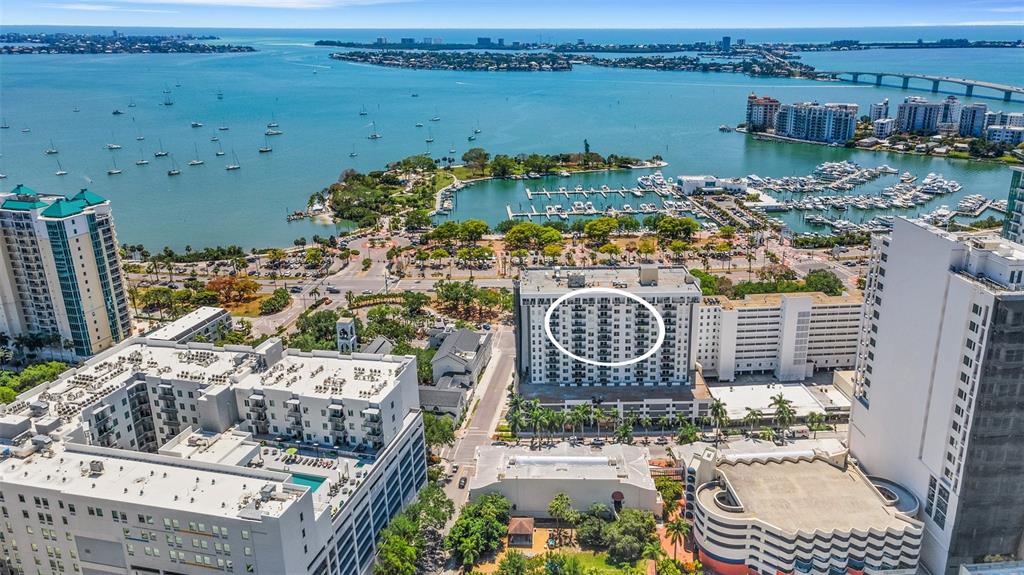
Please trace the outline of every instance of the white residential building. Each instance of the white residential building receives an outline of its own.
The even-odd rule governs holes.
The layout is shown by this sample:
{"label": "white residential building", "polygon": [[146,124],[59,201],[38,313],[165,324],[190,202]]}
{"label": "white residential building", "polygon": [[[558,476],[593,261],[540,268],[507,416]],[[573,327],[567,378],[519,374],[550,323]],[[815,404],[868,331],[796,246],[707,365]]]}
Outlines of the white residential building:
{"label": "white residential building", "polygon": [[984,117],[984,129],[994,126],[1024,127],[1024,112],[1009,112],[996,111],[992,112],[987,112]]}
{"label": "white residential building", "polygon": [[869,110],[869,119],[874,122],[880,119],[887,119],[889,116],[889,100],[885,98],[882,102],[871,104]]}
{"label": "white residential building", "polygon": [[1003,237],[1009,240],[1024,245],[1024,168],[1015,165],[1011,168],[1011,182],[1003,228]]}
{"label": "white residential building", "polygon": [[896,120],[892,118],[884,118],[873,121],[873,133],[876,138],[883,139],[887,138],[896,130]]}
{"label": "white residential building", "polygon": [[863,302],[858,298],[847,296],[829,296],[819,293],[750,295],[739,301],[720,296],[705,297],[700,307],[697,328],[691,351],[706,379],[714,378],[723,381],[734,381],[737,375],[753,373],[771,373],[780,381],[802,381],[820,369],[852,368],[855,364]]}
{"label": "white residential building", "polygon": [[686,470],[686,518],[693,520],[693,536],[702,564],[720,575],[747,575],[751,573],[801,573],[824,575],[831,573],[879,573],[914,575],[920,562],[922,523],[914,519],[920,504],[896,484],[872,479],[859,470],[844,449],[832,454],[819,449],[725,454],[709,447],[692,457]]}
{"label": "white residential building", "polygon": [[987,104],[977,103],[964,106],[961,110],[958,133],[962,136],[969,137],[983,137],[985,128],[985,119],[988,112]]}
{"label": "white residential building", "polygon": [[897,218],[890,236],[878,236],[872,240],[871,270],[867,284],[850,433],[850,450],[869,474],[898,482],[921,500],[925,529],[921,560],[932,574],[953,574],[962,563],[974,563],[989,555],[1018,555],[1024,526],[1024,490],[1020,489],[1019,461],[1024,461],[1024,418],[1020,417],[1024,375],[1024,246],[996,236],[949,233],[921,222]]}
{"label": "white residential building", "polygon": [[902,133],[918,133],[931,134],[937,132],[937,125],[941,120],[944,107],[943,102],[930,102],[923,98],[914,96],[905,98],[904,102],[898,106],[897,117],[897,130]]}
{"label": "white residential building", "polygon": [[20,184],[9,193],[0,193],[0,331],[12,336],[31,334],[53,338],[43,346],[72,351],[77,357],[86,357],[110,347],[131,335],[131,323],[110,203],[105,199],[85,189],[71,197],[41,195]]}
{"label": "white residential building", "polygon": [[1005,144],[1009,146],[1016,146],[1024,142],[1024,126],[994,125],[985,129],[985,139],[992,142]]}
{"label": "white residential building", "polygon": [[[644,266],[639,268],[600,267],[584,268],[534,268],[524,270],[515,287],[517,338],[517,359],[521,381],[532,384],[567,386],[617,387],[624,386],[690,386],[692,382],[693,361],[690,350],[701,294],[697,280],[683,267]],[[597,287],[622,289],[646,301],[660,313],[665,323],[665,335],[663,345],[652,357],[632,365],[616,367],[595,366],[573,359],[558,349],[545,334],[545,314],[554,301],[571,290]],[[604,363],[621,362],[640,356],[653,347],[658,335],[656,320],[639,302],[610,293],[595,293],[572,298],[554,309],[551,320],[551,333],[564,347],[577,356]]]}
{"label": "white residential building", "polygon": [[165,340],[180,343],[186,343],[200,338],[209,342],[214,342],[222,334],[226,333],[232,329],[233,323],[231,315],[223,308],[203,306],[166,325],[160,327],[147,335],[148,338]]}
{"label": "white residential building", "polygon": [[[683,267],[634,267],[536,268],[524,270],[514,288],[517,367],[520,393],[545,405],[557,407],[586,403],[603,404],[605,409],[635,412],[656,417],[669,414],[678,418],[695,419],[706,415],[710,398],[700,373],[694,370],[694,359],[690,352],[701,296],[697,280]],[[558,298],[571,291],[586,287],[616,288],[632,294],[653,306],[663,318],[666,333],[661,348],[647,359],[627,366],[596,366],[572,358],[558,350],[544,332],[546,311]],[[610,293],[591,293],[564,301],[552,313],[551,332],[558,342],[575,356],[604,363],[623,362],[644,354],[655,345],[659,328],[653,315],[637,301]]]}
{"label": "white residential building", "polygon": [[776,120],[776,135],[821,143],[845,143],[853,138],[858,120],[858,104],[828,103],[823,105],[816,102],[805,102],[794,104],[785,104],[780,107]]}
{"label": "white residential building", "polygon": [[257,348],[134,338],[100,354],[54,381],[26,392],[0,412],[0,505],[8,528],[0,532],[0,563],[16,574],[56,573],[111,574],[231,573],[360,575],[371,570],[377,533],[410,501],[426,480],[425,446],[417,399],[415,357],[287,351],[273,338]]}

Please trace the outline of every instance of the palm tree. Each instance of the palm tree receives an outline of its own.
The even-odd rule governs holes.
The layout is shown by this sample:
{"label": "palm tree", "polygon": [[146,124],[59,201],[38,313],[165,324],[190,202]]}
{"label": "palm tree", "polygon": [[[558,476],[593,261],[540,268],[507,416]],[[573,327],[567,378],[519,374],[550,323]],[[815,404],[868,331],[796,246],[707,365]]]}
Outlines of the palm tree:
{"label": "palm tree", "polygon": [[753,432],[756,424],[760,422],[763,418],[763,412],[757,408],[746,407],[747,412],[743,419],[745,423],[749,424],[751,429],[751,433]]}
{"label": "palm tree", "polygon": [[691,528],[689,524],[682,517],[678,517],[670,522],[665,526],[665,532],[673,546],[673,560],[677,562],[677,551],[678,545],[684,541],[689,536]]}
{"label": "palm tree", "polygon": [[5,347],[0,347],[0,368],[4,367],[8,363],[13,360],[13,352],[9,349]]}
{"label": "palm tree", "polygon": [[518,433],[526,424],[526,420],[524,415],[521,410],[510,411],[506,415],[506,420],[514,436],[518,437]]}
{"label": "palm tree", "polygon": [[531,443],[531,447],[534,443],[534,439],[538,436],[540,430],[544,424],[545,412],[543,408],[541,408],[538,401],[535,400],[530,402],[526,416],[532,430]]}
{"label": "palm tree", "polygon": [[[321,292],[318,286],[314,286],[309,293],[312,303],[318,300],[321,294]],[[309,303],[306,307],[308,308]]]}
{"label": "palm tree", "polygon": [[75,344],[73,340],[69,339],[61,339],[60,342],[62,349],[71,352],[70,357],[74,358]]}
{"label": "palm tree", "polygon": [[814,435],[813,436],[816,440],[816,435],[819,429],[824,428],[825,415],[819,412],[810,412],[807,416],[807,422]]}
{"label": "palm tree", "polygon": [[620,443],[627,444],[632,443],[633,427],[633,423],[631,419],[627,418],[620,423],[616,428],[614,432],[616,441]]}
{"label": "palm tree", "polygon": [[698,438],[698,429],[692,422],[684,421],[678,431],[676,438],[679,444],[685,445],[694,443]]}
{"label": "palm tree", "polygon": [[770,442],[774,441],[776,435],[775,431],[771,428],[764,428],[760,433],[760,439]]}
{"label": "palm tree", "polygon": [[[780,430],[783,431],[791,425],[795,419],[795,413],[792,407],[792,402],[784,397],[783,393],[779,393],[771,398],[771,405],[775,410],[775,420]],[[782,437],[785,438],[784,432]]]}
{"label": "palm tree", "polygon": [[709,408],[709,417],[716,429],[715,442],[716,447],[717,447],[723,428],[728,424],[730,420],[726,409],[726,405],[720,400],[714,399]]}

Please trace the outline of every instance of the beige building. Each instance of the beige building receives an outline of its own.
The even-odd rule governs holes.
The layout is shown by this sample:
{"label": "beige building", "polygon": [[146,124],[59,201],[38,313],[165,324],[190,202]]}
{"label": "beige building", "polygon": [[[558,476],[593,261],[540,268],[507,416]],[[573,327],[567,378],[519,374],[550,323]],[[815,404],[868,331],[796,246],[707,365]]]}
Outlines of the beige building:
{"label": "beige building", "polygon": [[561,492],[569,496],[575,509],[583,511],[595,503],[602,503],[610,509],[632,508],[648,510],[660,516],[662,504],[649,469],[649,452],[644,448],[625,445],[609,445],[599,450],[586,446],[575,446],[562,442],[552,448],[538,452],[523,448],[491,446],[478,448],[476,470],[470,482],[470,498],[492,492],[500,493],[513,503],[516,515],[548,518],[548,503]]}
{"label": "beige building", "polygon": [[51,338],[43,346],[71,352],[80,357],[93,355],[130,336],[131,324],[117,242],[109,201],[85,189],[71,197],[41,195],[20,184],[9,193],[0,194],[0,331],[12,336],[31,334]]}

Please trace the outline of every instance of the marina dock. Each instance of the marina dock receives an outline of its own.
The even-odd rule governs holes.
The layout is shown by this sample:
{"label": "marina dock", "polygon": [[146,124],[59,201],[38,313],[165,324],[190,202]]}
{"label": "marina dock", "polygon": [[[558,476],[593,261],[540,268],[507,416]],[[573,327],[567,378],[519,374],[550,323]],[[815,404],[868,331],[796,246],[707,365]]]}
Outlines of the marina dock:
{"label": "marina dock", "polygon": [[643,198],[647,194],[653,194],[659,197],[672,197],[673,193],[662,189],[628,188],[623,187],[615,189],[604,186],[598,189],[594,188],[585,189],[578,186],[573,189],[569,189],[562,187],[556,190],[548,190],[543,188],[535,191],[528,188],[526,190],[527,199],[532,200],[536,197],[544,197],[551,199],[559,197],[563,197],[570,200],[572,196],[581,196],[588,199],[591,195],[599,195],[605,199],[610,195],[617,195],[624,198],[628,195],[639,198]]}

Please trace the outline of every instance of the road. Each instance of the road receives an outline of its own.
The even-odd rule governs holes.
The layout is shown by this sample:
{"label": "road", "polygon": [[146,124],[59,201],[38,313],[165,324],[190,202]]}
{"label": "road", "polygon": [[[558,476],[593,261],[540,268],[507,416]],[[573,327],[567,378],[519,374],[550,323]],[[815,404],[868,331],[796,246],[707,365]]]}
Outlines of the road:
{"label": "road", "polygon": [[[403,238],[397,238],[393,243],[385,244],[380,247],[371,247],[367,237],[350,243],[348,247],[359,250],[360,254],[345,267],[328,277],[297,282],[293,280],[290,285],[301,289],[300,293],[292,293],[293,303],[286,310],[274,315],[251,318],[253,334],[273,334],[282,326],[290,326],[307,307],[316,300],[310,293],[317,288],[320,297],[330,297],[333,302],[322,309],[333,309],[345,304],[344,294],[349,291],[356,295],[369,292],[377,293],[385,290],[387,278],[387,266],[386,251],[395,243],[409,243]],[[374,261],[368,270],[362,270],[361,260],[367,256]],[[327,291],[333,287],[338,293],[331,293]],[[392,284],[388,289],[395,289]]]}
{"label": "road", "polygon": [[490,438],[497,426],[507,393],[507,386],[512,381],[515,359],[515,347],[513,329],[507,326],[500,326],[497,330],[491,359],[477,388],[473,406],[467,422],[457,433],[455,444],[442,450],[439,454],[442,458],[460,467],[445,487],[445,491],[459,508],[468,499],[468,488],[460,489],[457,482],[462,477],[470,478],[475,470],[475,456],[477,448],[490,443]]}

